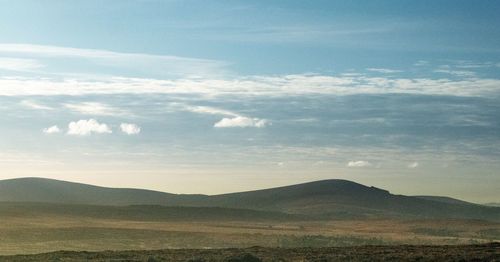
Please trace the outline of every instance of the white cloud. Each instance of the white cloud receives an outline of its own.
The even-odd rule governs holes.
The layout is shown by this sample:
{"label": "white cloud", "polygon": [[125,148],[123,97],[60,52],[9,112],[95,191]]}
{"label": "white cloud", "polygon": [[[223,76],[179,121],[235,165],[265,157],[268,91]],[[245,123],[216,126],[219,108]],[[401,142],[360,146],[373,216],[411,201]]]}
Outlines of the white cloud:
{"label": "white cloud", "polygon": [[82,102],[84,103],[72,104],[64,104],[65,107],[75,112],[77,112],[86,115],[120,115],[127,114],[127,112],[123,110],[111,107],[111,106],[102,103],[92,102]]}
{"label": "white cloud", "polygon": [[222,119],[214,124],[214,127],[220,128],[231,127],[253,127],[262,128],[271,123],[265,119],[253,118],[244,116],[234,112],[222,109],[212,107],[202,106],[194,106],[178,103],[171,103],[171,106],[185,111],[202,114],[217,115],[229,116]]}
{"label": "white cloud", "polygon": [[409,164],[408,163],[408,168],[413,168],[411,169],[416,168],[419,166],[419,163],[417,162],[413,162]]}
{"label": "white cloud", "polygon": [[429,61],[424,60],[420,60],[418,61],[413,65],[416,66],[420,66],[418,67],[422,66],[426,66],[429,65]]}
{"label": "white cloud", "polygon": [[68,126],[68,129],[67,134],[70,135],[84,136],[89,135],[93,133],[101,134],[104,133],[112,133],[112,131],[109,126],[103,123],[103,124],[100,123],[94,119],[91,119],[87,120],[80,120],[76,122],[70,122]]}
{"label": "white cloud", "polygon": [[384,68],[367,68],[368,72],[369,71],[380,73],[389,74],[394,73],[398,73],[402,72],[401,70],[397,70]]}
{"label": "white cloud", "polygon": [[60,133],[61,131],[57,125],[56,125],[46,128],[43,129],[43,133],[50,134]]}
{"label": "white cloud", "polygon": [[260,128],[264,127],[270,123],[265,119],[251,118],[240,116],[236,116],[238,117],[230,118],[224,118],[218,122],[214,124],[214,127],[220,128],[237,127],[255,127]]}
{"label": "white cloud", "polygon": [[[118,68],[137,71],[161,74],[198,76],[219,75],[225,72],[226,62],[213,60],[174,56],[137,53],[125,53],[106,50],[77,48],[57,46],[24,44],[0,44],[0,54],[6,54],[9,56],[18,56],[35,58],[39,60],[49,59],[54,57],[64,59],[83,60],[87,63],[92,63],[99,66]],[[35,59],[23,59],[18,61],[14,60],[5,62],[5,67],[10,68],[17,65],[19,69],[28,68],[40,68]],[[72,67],[66,67],[65,70],[72,72]],[[102,73],[97,70],[96,74]],[[61,73],[60,69],[56,72]],[[2,65],[0,60],[0,66]]]}
{"label": "white cloud", "polygon": [[357,160],[359,161],[349,161],[347,165],[349,167],[369,167],[373,165],[370,162],[361,160]]}
{"label": "white cloud", "polygon": [[433,72],[447,74],[465,78],[470,77],[475,77],[476,75],[476,73],[472,71],[464,70],[455,70],[442,68],[442,69],[433,70],[435,71]]}
{"label": "white cloud", "polygon": [[33,101],[27,100],[22,100],[20,103],[21,105],[32,109],[41,110],[53,110],[53,108],[51,107],[39,104]]}
{"label": "white cloud", "polygon": [[240,116],[239,114],[226,110],[218,108],[211,107],[205,106],[194,106],[181,103],[170,103],[170,107],[180,110],[195,113],[204,114],[219,115],[232,116],[237,117],[235,116]]}
{"label": "white cloud", "polygon": [[[320,95],[386,94],[392,93],[464,96],[485,96],[498,95],[500,91],[500,79],[484,78],[468,78],[459,79],[401,78],[373,77],[363,76],[336,76],[302,74],[304,75],[258,76],[228,79],[196,79],[188,78],[172,80],[162,80],[154,79],[113,77],[97,80],[93,80],[74,78],[59,79],[15,77],[0,77],[1,95],[7,96],[38,95],[80,95],[103,94],[188,94],[212,97],[221,95],[256,96]],[[186,109],[191,111],[208,112],[208,107]]]}
{"label": "white cloud", "polygon": [[19,58],[4,57],[0,57],[0,70],[19,71],[32,71],[43,67],[43,65],[38,61],[33,59]]}
{"label": "white cloud", "polygon": [[138,134],[141,132],[141,128],[138,125],[129,123],[121,123],[120,127],[122,132],[128,135],[133,135]]}

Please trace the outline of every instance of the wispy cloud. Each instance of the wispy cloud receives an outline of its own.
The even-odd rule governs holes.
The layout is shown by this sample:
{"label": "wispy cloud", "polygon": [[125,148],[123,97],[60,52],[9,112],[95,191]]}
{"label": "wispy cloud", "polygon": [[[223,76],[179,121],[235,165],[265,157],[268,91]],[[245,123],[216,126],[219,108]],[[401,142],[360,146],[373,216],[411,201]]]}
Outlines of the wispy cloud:
{"label": "wispy cloud", "polygon": [[349,161],[347,165],[349,167],[371,167],[372,165],[373,164],[367,161],[359,160],[357,161]]}
{"label": "wispy cloud", "polygon": [[109,105],[101,103],[95,102],[85,102],[81,103],[77,103],[73,104],[69,103],[64,104],[64,107],[78,113],[85,115],[107,116],[120,115],[129,114],[127,111],[113,107]]}
{"label": "wispy cloud", "polygon": [[[0,55],[3,54],[13,58],[0,59],[0,69],[17,70],[38,69],[45,66],[48,72],[50,72],[50,64],[54,63],[53,58],[71,60],[77,64],[82,61],[88,63],[92,63],[96,66],[119,68],[129,71],[131,69],[138,73],[149,73],[157,75],[182,76],[209,76],[224,74],[227,63],[222,61],[175,56],[138,53],[127,53],[96,49],[77,48],[57,46],[25,44],[5,44],[0,44]],[[59,67],[57,74],[68,73],[80,73],[71,67],[71,63],[65,63],[64,72]],[[93,73],[98,74],[101,68],[98,67]],[[47,60],[47,66],[40,63]],[[123,75],[127,72],[122,72],[117,75]],[[22,57],[17,59],[15,56]]]}
{"label": "wispy cloud", "polygon": [[197,106],[189,105],[178,103],[171,103],[170,106],[179,110],[202,114],[229,116],[222,119],[214,124],[214,127],[218,128],[241,127],[254,127],[261,128],[271,124],[269,120],[265,119],[253,118],[245,116],[235,112],[218,108],[205,106]]}
{"label": "wispy cloud", "polygon": [[399,73],[403,71],[399,70],[383,68],[367,68],[368,71],[380,73],[387,74]]}
{"label": "wispy cloud", "polygon": [[44,67],[44,65],[38,61],[34,59],[19,58],[5,57],[0,57],[0,70],[19,71],[31,71]]}
{"label": "wispy cloud", "polygon": [[422,67],[425,66],[427,66],[431,63],[428,61],[424,60],[421,60],[417,61],[415,64],[414,62],[414,66]]}
{"label": "wispy cloud", "polygon": [[[319,94],[344,95],[361,94],[378,94],[395,93],[461,96],[485,96],[498,95],[500,91],[500,79],[488,78],[469,77],[456,79],[441,78],[437,79],[429,78],[398,78],[355,76],[341,76],[302,74],[298,75],[266,76],[257,76],[228,79],[187,79],[167,80],[114,77],[99,81],[93,81],[82,79],[57,79],[14,77],[0,77],[1,95],[11,96],[34,95],[77,95],[100,94],[192,94],[210,96],[227,95],[250,96],[277,96]],[[209,108],[185,108],[189,110],[202,112],[204,110],[208,112]]]}
{"label": "wispy cloud", "polygon": [[[281,43],[308,42],[343,43],[349,42],[370,35],[388,33],[392,31],[397,30],[404,26],[391,23],[377,23],[379,24],[347,25],[337,26],[313,24],[272,26],[261,26],[256,27],[250,26],[240,26],[224,27],[225,30],[206,37],[213,39],[236,42],[242,41],[247,42]],[[202,26],[204,27],[192,28],[199,30],[213,30],[213,27]]]}
{"label": "wispy cloud", "polygon": [[205,106],[199,106],[191,105],[180,103],[171,103],[170,102],[169,107],[174,109],[175,110],[180,110],[194,113],[203,114],[217,115],[234,116],[240,116],[240,115],[234,112],[227,110],[213,107]]}
{"label": "wispy cloud", "polygon": [[409,166],[406,167],[413,169],[418,167],[419,165],[419,163],[417,162],[413,162],[407,165]]}
{"label": "wispy cloud", "polygon": [[42,105],[36,102],[29,100],[22,100],[20,103],[22,106],[33,109],[40,110],[53,110],[54,108],[44,105]]}
{"label": "wispy cloud", "polygon": [[465,70],[459,70],[447,69],[444,68],[440,69],[434,70],[435,73],[449,74],[450,75],[461,77],[474,77],[476,76],[476,72]]}

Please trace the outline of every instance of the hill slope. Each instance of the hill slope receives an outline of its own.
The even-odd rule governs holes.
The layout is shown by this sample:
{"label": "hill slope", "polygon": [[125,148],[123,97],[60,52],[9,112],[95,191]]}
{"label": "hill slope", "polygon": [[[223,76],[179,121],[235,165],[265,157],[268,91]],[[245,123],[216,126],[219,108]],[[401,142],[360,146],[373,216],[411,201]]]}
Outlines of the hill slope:
{"label": "hill slope", "polygon": [[472,205],[478,205],[473,203],[457,199],[449,197],[441,196],[426,196],[421,195],[417,196],[414,196],[421,199],[424,199],[439,202],[453,204]]}
{"label": "hill slope", "polygon": [[240,208],[264,211],[281,212],[299,215],[306,215],[314,219],[347,218],[412,217],[486,219],[500,222],[500,208],[469,204],[455,203],[451,201],[441,201],[441,197],[434,199],[430,197],[423,198],[391,194],[387,191],[373,187],[369,187],[346,180],[326,180],[288,186],[252,191],[209,196],[205,195],[178,195],[148,190],[108,188],[40,178],[21,178],[0,181],[0,201],[15,202],[39,202],[92,205],[152,205],[175,206],[208,207]]}
{"label": "hill slope", "polygon": [[[183,200],[183,195],[179,195],[149,190],[121,188],[109,188],[77,183],[41,178],[19,178],[0,181],[0,201],[11,202],[40,202],[95,205],[175,205],[175,201]],[[185,196],[194,200],[198,198],[198,195]]]}
{"label": "hill slope", "polygon": [[265,210],[273,210],[297,214],[307,214],[326,218],[333,217],[353,218],[366,217],[379,217],[390,216],[403,217],[407,216],[441,218],[476,218],[500,221],[500,209],[471,204],[467,205],[452,203],[447,203],[440,201],[400,195],[394,195],[385,190],[373,187],[369,187],[346,180],[322,180],[303,184],[253,191],[211,196],[210,201],[211,205],[231,207],[254,208]]}
{"label": "hill slope", "polygon": [[227,221],[290,221],[302,219],[300,216],[275,212],[232,208],[210,207],[173,207],[154,205],[109,206],[72,204],[29,202],[0,202],[0,221],[6,221],[10,218],[24,217],[34,217],[41,218],[45,217],[84,218],[90,218],[141,221]]}

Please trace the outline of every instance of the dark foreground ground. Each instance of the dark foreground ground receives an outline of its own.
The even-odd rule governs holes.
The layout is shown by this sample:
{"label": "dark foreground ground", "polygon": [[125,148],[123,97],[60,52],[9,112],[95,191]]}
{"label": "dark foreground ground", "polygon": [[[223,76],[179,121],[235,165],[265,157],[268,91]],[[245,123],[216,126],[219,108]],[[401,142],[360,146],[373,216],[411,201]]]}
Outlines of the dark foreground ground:
{"label": "dark foreground ground", "polygon": [[141,251],[119,251],[85,252],[63,251],[32,255],[0,256],[0,261],[124,261],[200,261],[245,261],[249,262],[258,261],[500,261],[500,243],[489,243],[491,244],[473,245],[439,246],[419,246],[415,245],[383,246],[338,247],[324,248],[270,248],[256,247],[241,249],[176,249]]}

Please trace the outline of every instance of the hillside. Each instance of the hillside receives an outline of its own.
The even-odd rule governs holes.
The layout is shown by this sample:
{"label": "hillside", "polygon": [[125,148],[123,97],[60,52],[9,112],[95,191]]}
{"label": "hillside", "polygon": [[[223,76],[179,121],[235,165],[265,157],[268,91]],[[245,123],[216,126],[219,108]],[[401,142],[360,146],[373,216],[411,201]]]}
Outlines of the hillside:
{"label": "hillside", "polygon": [[252,191],[209,196],[205,195],[180,195],[148,190],[108,188],[76,183],[38,178],[21,178],[0,181],[0,201],[9,202],[39,202],[71,204],[121,206],[132,205],[153,205],[172,206],[237,208],[302,215],[315,219],[348,218],[369,218],[392,217],[427,218],[451,218],[484,219],[496,221],[500,221],[500,208],[469,204],[456,203],[452,201],[442,201],[442,197],[428,197],[424,198],[390,194],[388,191],[373,187],[369,187],[346,180],[326,180],[288,186]]}
{"label": "hillside", "polygon": [[425,196],[421,195],[423,196],[414,196],[421,199],[424,199],[439,202],[453,204],[472,205],[478,205],[473,203],[457,199],[449,197],[439,196]]}
{"label": "hillside", "polygon": [[[70,182],[41,178],[31,177],[27,178],[10,179],[0,181],[0,201],[11,202],[39,202],[58,203],[75,204],[98,205],[175,205],[176,201],[180,201],[184,199],[183,195],[178,195],[150,190],[122,188],[112,188],[102,187],[85,184]],[[199,197],[196,195],[186,195],[187,198],[195,200]]]}
{"label": "hillside", "polygon": [[0,220],[6,221],[10,218],[23,217],[46,217],[71,218],[82,219],[86,218],[103,219],[145,221],[228,221],[290,221],[304,219],[298,216],[276,212],[251,210],[234,208],[210,207],[173,207],[153,205],[110,206],[87,205],[75,204],[20,202],[0,202]]}
{"label": "hillside", "polygon": [[333,179],[275,188],[237,193],[210,196],[210,205],[230,207],[237,206],[245,208],[255,208],[263,210],[272,210],[297,214],[308,214],[318,217],[329,218],[333,217],[338,218],[382,217],[386,216],[401,217],[411,216],[416,217],[443,218],[462,218],[500,220],[500,209],[476,205],[466,205],[454,203],[447,203],[440,201],[400,195],[394,195],[385,190],[373,187],[369,187],[346,180],[337,180]]}

